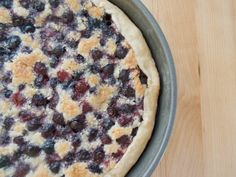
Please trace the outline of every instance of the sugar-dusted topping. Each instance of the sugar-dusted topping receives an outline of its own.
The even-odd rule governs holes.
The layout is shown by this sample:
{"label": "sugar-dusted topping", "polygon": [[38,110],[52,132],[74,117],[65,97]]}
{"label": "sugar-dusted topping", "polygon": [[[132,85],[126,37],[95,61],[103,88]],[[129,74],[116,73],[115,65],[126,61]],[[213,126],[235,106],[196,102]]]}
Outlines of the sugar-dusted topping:
{"label": "sugar-dusted topping", "polygon": [[124,135],[129,135],[131,133],[132,129],[131,127],[121,127],[115,126],[110,129],[112,130],[109,130],[109,133],[112,138],[115,139],[119,138]]}
{"label": "sugar-dusted topping", "polygon": [[0,23],[11,23],[11,17],[9,11],[7,9],[0,7]]}
{"label": "sugar-dusted topping", "polygon": [[101,18],[102,17],[104,12],[102,8],[94,6],[90,7],[89,6],[88,11],[89,15],[95,18]]}
{"label": "sugar-dusted topping", "polygon": [[80,53],[86,56],[88,56],[90,51],[98,46],[99,42],[99,37],[97,36],[93,36],[88,39],[82,39],[79,44],[78,49],[77,48],[78,53]]}
{"label": "sugar-dusted topping", "polygon": [[65,173],[66,177],[97,177],[100,175],[96,175],[90,172],[87,168],[87,167],[86,163],[76,163],[74,164],[67,169]]}
{"label": "sugar-dusted topping", "polygon": [[81,112],[81,110],[79,106],[78,102],[75,101],[71,99],[71,96],[67,93],[65,91],[61,91],[60,94],[60,98],[59,102],[57,106],[57,110],[62,113],[63,113],[65,119],[68,121],[72,119],[76,116],[80,114]]}
{"label": "sugar-dusted topping", "polygon": [[116,92],[117,88],[109,86],[103,86],[97,91],[99,92],[95,95],[90,97],[89,99],[89,103],[96,109],[98,109],[103,110],[107,108],[109,100]]}
{"label": "sugar-dusted topping", "polygon": [[55,146],[55,150],[60,157],[62,158],[72,149],[71,142],[61,139],[63,140],[58,140],[60,141],[56,142]]}
{"label": "sugar-dusted topping", "polygon": [[80,6],[79,0],[65,0],[65,3],[67,3],[69,7],[72,11],[76,13],[77,12],[81,9],[81,4]]}
{"label": "sugar-dusted topping", "polygon": [[14,137],[22,135],[22,134],[25,129],[25,124],[23,124],[18,121],[19,122],[17,122],[14,124],[10,133],[11,136]]}
{"label": "sugar-dusted topping", "polygon": [[116,153],[120,147],[115,141],[113,144],[105,145],[104,148],[105,152],[107,152],[109,154]]}
{"label": "sugar-dusted topping", "polygon": [[92,75],[88,76],[88,82],[91,87],[98,85],[100,80],[99,78],[100,77],[94,74],[90,74]]}
{"label": "sugar-dusted topping", "polygon": [[12,154],[16,149],[17,151],[18,146],[17,148],[17,145],[12,143],[13,144],[9,144],[9,145],[4,147],[0,147],[0,155],[7,155]]}
{"label": "sugar-dusted topping", "polygon": [[20,16],[27,17],[29,15],[29,11],[21,6],[20,4],[20,0],[14,0],[13,3],[13,9],[14,13]]}
{"label": "sugar-dusted topping", "polygon": [[48,15],[50,15],[52,12],[51,8],[49,4],[46,4],[45,6],[45,10],[41,13],[35,18],[35,24],[39,26],[43,25],[43,24],[45,21]]}
{"label": "sugar-dusted topping", "polygon": [[40,164],[37,168],[35,172],[35,174],[34,172],[31,176],[30,174],[30,177],[53,177],[54,175],[48,170],[50,169],[48,169],[46,164]]}
{"label": "sugar-dusted topping", "polygon": [[107,42],[106,46],[107,52],[108,54],[113,55],[115,52],[117,48],[117,46],[114,40],[113,39],[109,39]]}
{"label": "sugar-dusted topping", "polygon": [[134,86],[137,96],[141,97],[144,96],[145,91],[145,87],[147,87],[141,83],[139,78],[137,75],[134,79],[133,77]]}
{"label": "sugar-dusted topping", "polygon": [[62,66],[61,64],[60,68],[65,70],[66,71],[70,73],[72,73],[79,70],[80,68],[80,64],[79,66],[78,62],[76,62],[72,57],[71,59],[67,59],[63,61]]}
{"label": "sugar-dusted topping", "polygon": [[42,136],[41,133],[37,132],[32,132],[34,133],[30,133],[27,137],[26,135],[26,140],[31,141],[31,143],[35,144],[36,145],[42,145],[43,144],[45,140]]}
{"label": "sugar-dusted topping", "polygon": [[130,50],[126,57],[122,62],[124,68],[127,69],[132,69],[137,67],[137,63],[134,52],[133,50]]}

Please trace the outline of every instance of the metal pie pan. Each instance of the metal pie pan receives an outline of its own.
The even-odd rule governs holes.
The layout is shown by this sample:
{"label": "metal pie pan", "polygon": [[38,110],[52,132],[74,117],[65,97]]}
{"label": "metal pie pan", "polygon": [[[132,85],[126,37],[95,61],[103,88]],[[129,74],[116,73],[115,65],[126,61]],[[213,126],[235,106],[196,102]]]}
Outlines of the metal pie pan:
{"label": "metal pie pan", "polygon": [[135,165],[130,171],[127,175],[127,177],[150,177],[156,167],[160,161],[164,153],[169,140],[174,122],[176,109],[177,95],[177,89],[175,69],[174,64],[170,50],[167,42],[159,26],[154,18],[144,5],[142,4],[140,0],[109,0],[114,4],[124,11],[128,16],[136,25],[142,32],[150,48],[158,70],[160,75],[161,87],[160,95],[158,101],[158,110],[156,116],[156,121],[152,136],[145,150]]}

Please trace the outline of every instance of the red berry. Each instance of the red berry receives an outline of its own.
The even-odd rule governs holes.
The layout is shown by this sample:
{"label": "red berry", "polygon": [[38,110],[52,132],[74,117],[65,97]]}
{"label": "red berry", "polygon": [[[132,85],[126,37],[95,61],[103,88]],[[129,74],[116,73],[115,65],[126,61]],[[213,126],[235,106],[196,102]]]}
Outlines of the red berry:
{"label": "red berry", "polygon": [[12,102],[17,106],[22,106],[25,102],[26,100],[24,96],[19,92],[18,92],[14,94],[13,94],[11,98]]}
{"label": "red berry", "polygon": [[58,76],[58,80],[61,82],[64,82],[69,80],[71,76],[70,75],[69,73],[64,70],[60,70],[62,71],[58,71],[57,76]]}
{"label": "red berry", "polygon": [[85,102],[84,102],[82,107],[83,113],[87,113],[92,111],[93,109],[89,103]]}

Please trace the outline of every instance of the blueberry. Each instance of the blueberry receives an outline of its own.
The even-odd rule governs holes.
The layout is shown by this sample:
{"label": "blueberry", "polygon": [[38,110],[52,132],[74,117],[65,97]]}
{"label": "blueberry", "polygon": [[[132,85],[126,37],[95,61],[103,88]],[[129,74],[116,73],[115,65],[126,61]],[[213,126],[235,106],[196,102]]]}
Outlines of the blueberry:
{"label": "blueberry", "polygon": [[31,2],[30,1],[32,0],[20,0],[19,2],[21,6],[27,9],[30,7]]}
{"label": "blueberry", "polygon": [[42,2],[38,0],[35,0],[32,2],[33,6],[32,5],[33,9],[34,9],[39,12],[45,11],[44,10],[45,8],[45,4]]}
{"label": "blueberry", "polygon": [[99,73],[101,69],[100,68],[98,65],[99,64],[94,64],[90,66],[90,71],[94,74],[95,74]]}
{"label": "blueberry", "polygon": [[83,120],[77,119],[79,120],[74,120],[69,123],[70,128],[75,132],[77,132],[82,131],[85,127],[85,120]]}
{"label": "blueberry", "polygon": [[124,113],[129,114],[130,114],[134,112],[135,110],[136,105],[135,107],[135,105],[125,104],[124,104],[120,106],[119,111],[120,114],[126,114]]}
{"label": "blueberry", "polygon": [[6,167],[10,165],[11,161],[10,163],[10,158],[7,156],[0,156],[0,168]]}
{"label": "blueberry", "polygon": [[103,121],[101,125],[103,129],[107,131],[108,130],[114,125],[115,125],[114,121],[110,119],[103,119]]}
{"label": "blueberry", "polygon": [[63,114],[56,112],[53,114],[53,122],[59,125],[60,125],[64,126],[65,125],[65,121],[63,115]]}
{"label": "blueberry", "polygon": [[7,48],[11,50],[16,50],[14,49],[18,48],[21,43],[21,40],[19,36],[12,36],[8,38],[7,41]]}
{"label": "blueberry", "polygon": [[27,23],[22,26],[21,27],[21,31],[24,33],[34,33],[36,29],[34,25],[33,24],[29,22],[30,23]]}
{"label": "blueberry", "polygon": [[42,147],[43,151],[47,154],[52,154],[54,151],[54,146],[55,142],[51,139],[49,139],[45,141]]}
{"label": "blueberry", "polygon": [[72,139],[72,144],[75,148],[76,147],[80,146],[81,142],[81,141],[79,136],[73,136]]}
{"label": "blueberry", "polygon": [[112,23],[112,18],[110,14],[105,13],[104,17],[103,15],[103,21],[107,24],[105,25],[110,26]]}
{"label": "blueberry", "polygon": [[60,0],[49,0],[50,5],[54,8],[58,7],[60,3]]}
{"label": "blueberry", "polygon": [[93,163],[89,165],[88,168],[92,173],[98,173],[98,174],[102,173],[102,169],[99,167],[100,166],[94,163]]}
{"label": "blueberry", "polygon": [[1,136],[0,134],[0,145],[4,146],[10,143],[11,140],[10,136],[6,133],[8,132],[4,132]]}
{"label": "blueberry", "polygon": [[66,24],[68,24],[72,22],[73,22],[74,18],[74,16],[73,12],[69,10],[70,11],[65,12],[62,16],[62,22]]}
{"label": "blueberry", "polygon": [[91,87],[89,90],[90,93],[94,93],[96,91],[96,87]]}
{"label": "blueberry", "polygon": [[75,154],[70,152],[68,154],[67,153],[63,159],[63,160],[67,162],[67,165],[71,165],[73,162],[75,158]]}
{"label": "blueberry", "polygon": [[107,111],[108,115],[112,117],[113,119],[113,117],[117,117],[119,115],[118,108],[117,109],[116,105],[112,104],[108,106],[110,107],[107,108]]}
{"label": "blueberry", "polygon": [[14,0],[1,0],[0,2],[0,6],[2,6],[8,9],[10,9],[12,7],[13,1]]}
{"label": "blueberry", "polygon": [[40,128],[42,124],[40,119],[39,118],[35,118],[27,122],[26,126],[29,131],[34,131]]}
{"label": "blueberry", "polygon": [[49,169],[54,173],[58,173],[60,169],[60,162],[56,161],[57,162],[54,162],[50,164],[49,165]]}
{"label": "blueberry", "polygon": [[119,138],[117,140],[116,138],[116,142],[122,146],[123,147],[128,147],[128,146],[131,142],[131,141],[128,135],[124,135]]}
{"label": "blueberry", "polygon": [[133,88],[130,86],[126,86],[121,89],[121,94],[122,94],[126,97],[130,98],[135,97],[135,92],[134,88]]}
{"label": "blueberry", "polygon": [[2,80],[4,83],[8,84],[12,82],[12,73],[13,72],[9,71],[7,72],[3,75]]}
{"label": "blueberry", "polygon": [[18,87],[19,91],[21,91],[25,89],[25,85],[24,84],[20,84]]}
{"label": "blueberry", "polygon": [[124,47],[119,45],[116,50],[115,52],[115,56],[119,59],[124,59],[126,56],[128,52],[128,49]]}
{"label": "blueberry", "polygon": [[56,88],[56,87],[58,84],[59,83],[57,78],[55,77],[56,78],[51,78],[50,81],[50,85],[52,88]]}
{"label": "blueberry", "polygon": [[103,133],[99,135],[100,139],[103,144],[111,144],[112,142],[112,140],[107,134]]}
{"label": "blueberry", "polygon": [[96,148],[93,154],[93,158],[94,162],[97,162],[95,163],[99,164],[103,161],[105,157],[105,153],[102,147],[98,147],[97,150]]}
{"label": "blueberry", "polygon": [[49,103],[48,102],[47,98],[46,98],[41,94],[35,94],[34,96],[33,94],[32,100],[32,104],[36,106],[36,107],[45,106]]}
{"label": "blueberry", "polygon": [[112,75],[113,75],[115,67],[114,64],[108,64],[102,68],[102,71],[103,77],[107,77],[106,78],[111,76]]}
{"label": "blueberry", "polygon": [[95,50],[92,50],[91,55],[92,57],[95,61],[101,59],[103,56],[103,52],[97,49],[93,49]]}
{"label": "blueberry", "polygon": [[28,174],[30,170],[30,166],[27,164],[23,163],[19,163],[17,167],[16,166],[16,170],[13,176],[14,177],[24,177]]}
{"label": "blueberry", "polygon": [[3,123],[4,127],[6,130],[10,130],[14,123],[14,118],[10,117],[6,117]]}
{"label": "blueberry", "polygon": [[86,38],[90,38],[92,34],[92,31],[90,29],[86,29],[82,31],[81,32],[81,37]]}
{"label": "blueberry", "polygon": [[59,58],[60,57],[66,52],[66,48],[60,45],[59,45],[55,47],[50,53],[54,56]]}
{"label": "blueberry", "polygon": [[93,130],[92,128],[89,132],[88,138],[89,142],[95,141],[98,135],[98,130],[93,128]]}
{"label": "blueberry", "polygon": [[57,105],[59,100],[59,96],[57,92],[53,92],[52,98],[50,98],[49,103],[49,108],[54,109]]}
{"label": "blueberry", "polygon": [[85,59],[82,55],[78,54],[76,58],[76,60],[78,63],[82,63],[85,62]]}
{"label": "blueberry", "polygon": [[15,15],[15,13],[12,17],[12,20],[13,26],[18,27],[24,25],[24,24],[26,20],[21,16]]}
{"label": "blueberry", "polygon": [[119,75],[119,80],[123,81],[121,82],[124,83],[125,83],[129,81],[129,74],[130,74],[129,70],[122,70]]}
{"label": "blueberry", "polygon": [[33,145],[27,145],[26,149],[26,153],[25,151],[26,155],[27,155],[31,157],[35,157],[38,156],[41,150],[40,147]]}
{"label": "blueberry", "polygon": [[11,94],[12,96],[13,91],[6,88],[4,90],[4,95],[6,98],[10,98]]}
{"label": "blueberry", "polygon": [[133,137],[136,136],[138,129],[138,127],[135,128],[134,127],[131,133],[132,138]]}
{"label": "blueberry", "polygon": [[42,128],[41,133],[44,138],[48,138],[53,137],[56,131],[56,129],[54,125],[52,124],[45,124]]}
{"label": "blueberry", "polygon": [[52,68],[56,68],[60,62],[60,59],[58,57],[54,56],[53,56],[50,61],[50,65]]}
{"label": "blueberry", "polygon": [[23,136],[18,136],[14,138],[13,141],[14,143],[20,146],[24,144],[25,144],[25,142]]}
{"label": "blueberry", "polygon": [[116,44],[118,44],[122,42],[125,38],[124,37],[121,33],[118,33],[116,36]]}
{"label": "blueberry", "polygon": [[91,159],[92,158],[90,152],[89,152],[86,150],[83,149],[81,150],[77,153],[77,156],[76,156],[79,161],[86,161]]}
{"label": "blueberry", "polygon": [[47,83],[49,79],[50,78],[46,75],[39,74],[34,81],[34,85],[39,88],[40,88],[47,84]]}
{"label": "blueberry", "polygon": [[47,71],[46,65],[45,64],[40,62],[36,62],[34,66],[34,71],[38,74],[46,75]]}

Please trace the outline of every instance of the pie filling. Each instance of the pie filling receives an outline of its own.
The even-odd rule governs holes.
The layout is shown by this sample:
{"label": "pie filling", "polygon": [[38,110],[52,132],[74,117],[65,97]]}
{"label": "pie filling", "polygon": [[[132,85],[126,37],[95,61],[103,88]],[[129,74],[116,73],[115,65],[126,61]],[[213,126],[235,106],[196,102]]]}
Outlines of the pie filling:
{"label": "pie filling", "polygon": [[89,0],[0,0],[0,7],[0,176],[11,177],[38,176],[36,177],[59,176],[78,177],[103,175],[109,172],[120,160],[136,135],[142,121],[144,92],[147,85],[147,78],[138,67],[134,52],[128,42],[120,32],[114,23],[110,14],[106,13],[104,9],[96,6]]}

